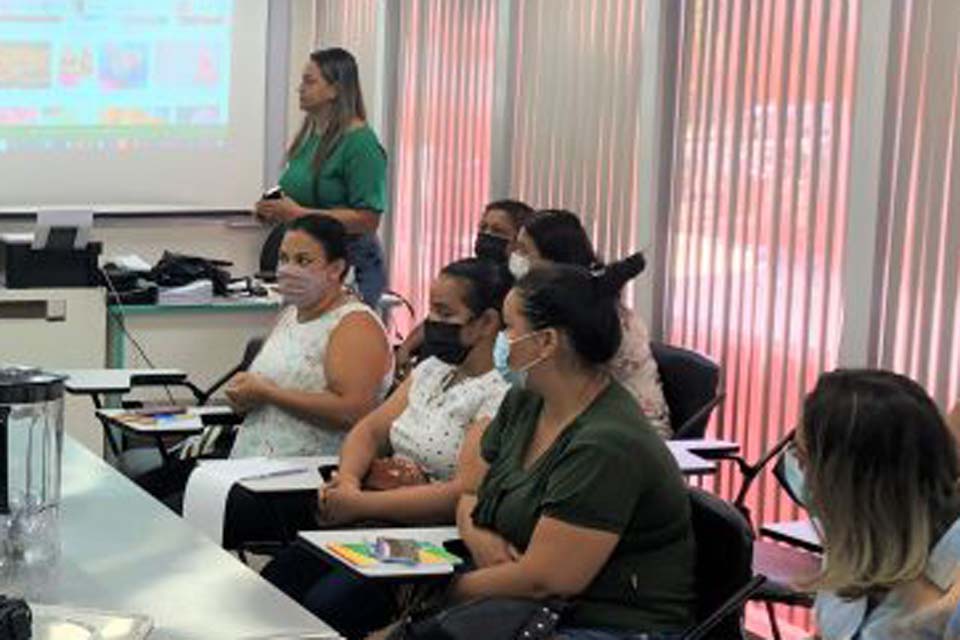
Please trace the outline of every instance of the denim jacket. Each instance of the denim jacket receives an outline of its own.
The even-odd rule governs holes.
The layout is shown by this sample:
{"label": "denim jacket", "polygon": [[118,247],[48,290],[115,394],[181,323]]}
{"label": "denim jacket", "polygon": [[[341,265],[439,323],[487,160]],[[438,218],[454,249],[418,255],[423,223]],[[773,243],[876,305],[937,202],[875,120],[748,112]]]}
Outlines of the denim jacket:
{"label": "denim jacket", "polygon": [[960,519],[943,535],[932,550],[923,577],[896,588],[889,593],[869,612],[866,598],[851,600],[843,599],[831,592],[818,593],[815,607],[819,637],[825,640],[924,640],[942,639],[960,640],[960,619],[949,627],[957,629],[950,635],[947,623],[960,601],[960,581],[956,580],[960,565]]}

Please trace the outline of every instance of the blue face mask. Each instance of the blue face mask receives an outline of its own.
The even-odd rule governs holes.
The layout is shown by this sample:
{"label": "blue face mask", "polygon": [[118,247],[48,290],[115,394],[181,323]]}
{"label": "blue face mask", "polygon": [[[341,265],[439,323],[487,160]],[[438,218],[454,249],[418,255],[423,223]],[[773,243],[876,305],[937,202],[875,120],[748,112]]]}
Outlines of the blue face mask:
{"label": "blue face mask", "polygon": [[505,333],[506,332],[500,331],[497,336],[494,346],[493,357],[495,367],[504,379],[512,386],[523,388],[526,383],[526,373],[518,374],[512,371],[509,366],[510,346],[510,342]]}
{"label": "blue face mask", "polygon": [[523,340],[534,335],[539,332],[532,332],[515,340],[511,341],[504,331],[500,331],[497,336],[494,347],[493,355],[494,365],[504,379],[513,386],[520,388],[525,388],[527,383],[528,371],[534,366],[543,360],[543,358],[539,358],[518,370],[511,369],[509,362],[511,348],[511,344]]}
{"label": "blue face mask", "polygon": [[784,480],[793,498],[809,511],[810,509],[810,502],[808,490],[806,486],[804,473],[800,466],[799,462],[793,449],[789,448],[784,452],[783,459],[783,464]]}

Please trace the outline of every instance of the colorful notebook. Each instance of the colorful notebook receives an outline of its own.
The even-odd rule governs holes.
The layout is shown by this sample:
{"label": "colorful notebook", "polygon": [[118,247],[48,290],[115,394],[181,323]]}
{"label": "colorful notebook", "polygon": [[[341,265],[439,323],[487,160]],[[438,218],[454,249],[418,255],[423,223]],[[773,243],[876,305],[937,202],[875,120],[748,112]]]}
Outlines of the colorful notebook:
{"label": "colorful notebook", "polygon": [[[382,562],[375,556],[370,544],[365,543],[327,543],[326,548],[339,557],[351,564],[358,567],[367,567],[386,563]],[[442,547],[431,543],[418,541],[420,548],[420,564],[439,564],[446,563],[454,565],[462,564],[463,560],[457,556],[448,552]]]}

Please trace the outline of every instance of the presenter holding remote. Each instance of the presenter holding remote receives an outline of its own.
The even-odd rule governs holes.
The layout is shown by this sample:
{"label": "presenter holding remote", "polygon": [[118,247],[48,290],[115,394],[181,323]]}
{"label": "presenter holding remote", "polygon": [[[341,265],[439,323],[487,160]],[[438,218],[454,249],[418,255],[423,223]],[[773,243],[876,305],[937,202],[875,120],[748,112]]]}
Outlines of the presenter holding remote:
{"label": "presenter holding remote", "polygon": [[368,126],[356,61],[350,53],[340,48],[315,50],[304,67],[299,88],[300,107],[305,113],[304,121],[287,154],[287,164],[279,181],[280,191],[269,192],[255,205],[255,214],[259,219],[276,224],[267,243],[265,253],[282,238],[285,223],[305,215],[327,215],[340,221],[350,234],[349,261],[355,268],[356,283],[364,302],[373,307],[377,305],[386,283],[383,255],[376,233],[386,206],[386,154],[374,131]]}

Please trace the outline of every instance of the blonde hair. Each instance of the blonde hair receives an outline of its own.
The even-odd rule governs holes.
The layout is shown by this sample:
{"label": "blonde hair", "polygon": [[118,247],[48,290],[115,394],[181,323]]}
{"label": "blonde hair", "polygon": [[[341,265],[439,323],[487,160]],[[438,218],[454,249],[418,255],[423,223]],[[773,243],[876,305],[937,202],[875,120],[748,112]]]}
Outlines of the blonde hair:
{"label": "blonde hair", "polygon": [[957,513],[957,455],[953,440],[938,409],[923,389],[909,378],[888,372],[860,370],[825,373],[806,401],[800,435],[806,450],[806,471],[811,511],[819,520],[825,548],[825,562],[820,574],[811,586],[851,598],[883,593],[923,575],[932,547]]}

